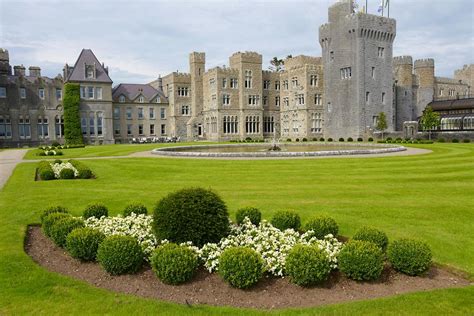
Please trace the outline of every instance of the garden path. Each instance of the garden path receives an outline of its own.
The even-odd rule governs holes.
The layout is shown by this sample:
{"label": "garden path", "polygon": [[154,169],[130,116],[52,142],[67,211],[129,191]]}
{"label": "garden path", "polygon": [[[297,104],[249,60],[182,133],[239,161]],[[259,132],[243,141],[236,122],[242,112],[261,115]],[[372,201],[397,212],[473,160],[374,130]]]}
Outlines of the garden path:
{"label": "garden path", "polygon": [[4,186],[10,176],[18,163],[22,162],[24,156],[29,149],[9,149],[7,150],[0,151],[0,190]]}

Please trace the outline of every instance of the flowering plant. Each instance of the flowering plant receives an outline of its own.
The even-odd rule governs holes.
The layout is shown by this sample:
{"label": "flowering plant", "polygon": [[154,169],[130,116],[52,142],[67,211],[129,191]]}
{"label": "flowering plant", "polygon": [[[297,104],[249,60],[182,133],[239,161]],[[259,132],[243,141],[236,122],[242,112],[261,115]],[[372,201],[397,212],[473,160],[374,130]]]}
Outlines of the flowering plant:
{"label": "flowering plant", "polygon": [[60,163],[52,163],[50,164],[53,171],[55,175],[55,178],[60,178],[61,171],[64,169],[72,169],[74,172],[74,177],[77,177],[79,173],[78,171],[71,163],[67,162],[62,162]]}

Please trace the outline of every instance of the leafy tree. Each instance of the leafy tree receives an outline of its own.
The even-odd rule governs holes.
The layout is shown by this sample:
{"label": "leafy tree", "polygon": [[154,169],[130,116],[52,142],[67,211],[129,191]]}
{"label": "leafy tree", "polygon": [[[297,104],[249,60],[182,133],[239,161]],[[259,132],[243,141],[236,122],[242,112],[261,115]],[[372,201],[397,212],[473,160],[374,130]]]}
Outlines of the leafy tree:
{"label": "leafy tree", "polygon": [[382,135],[382,139],[384,139],[384,132],[387,128],[387,123],[386,116],[384,112],[380,112],[378,118],[376,126],[376,130],[381,131]]}
{"label": "leafy tree", "polygon": [[270,62],[270,63],[272,66],[270,68],[271,70],[276,71],[278,72],[282,70],[284,63],[285,62],[281,59],[278,59],[278,57],[273,57],[273,58]]}
{"label": "leafy tree", "polygon": [[430,141],[431,139],[431,134],[432,130],[440,126],[440,114],[436,112],[434,112],[431,106],[427,106],[423,112],[420,123],[421,123],[423,130],[428,130],[429,136]]}
{"label": "leafy tree", "polygon": [[64,86],[64,99],[63,103],[64,107],[64,135],[66,144],[71,145],[84,145],[81,129],[80,120],[80,114],[79,110],[80,104],[80,85],[73,83],[66,83]]}

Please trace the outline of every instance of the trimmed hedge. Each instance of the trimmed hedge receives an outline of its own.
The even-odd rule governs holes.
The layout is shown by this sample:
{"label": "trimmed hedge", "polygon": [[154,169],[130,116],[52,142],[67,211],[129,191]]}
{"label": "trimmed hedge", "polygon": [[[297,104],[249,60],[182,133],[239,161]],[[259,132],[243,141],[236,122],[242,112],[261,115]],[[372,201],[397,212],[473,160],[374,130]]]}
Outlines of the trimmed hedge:
{"label": "trimmed hedge", "polygon": [[389,261],[394,269],[403,273],[410,275],[421,275],[429,269],[432,263],[432,253],[430,248],[427,243],[420,241],[409,239],[400,239],[392,242],[388,248],[387,253]]}
{"label": "trimmed hedge", "polygon": [[382,250],[372,242],[364,241],[352,240],[345,245],[340,252],[338,258],[338,263],[340,271],[344,273],[348,278],[356,280],[374,280],[380,277],[384,264]]}
{"label": "trimmed hedge", "polygon": [[50,180],[55,179],[55,175],[53,170],[49,162],[47,161],[41,161],[38,166],[38,174],[41,180]]}
{"label": "trimmed hedge", "polygon": [[93,261],[96,259],[98,248],[101,242],[105,239],[105,235],[101,232],[95,229],[87,227],[77,228],[73,230],[67,235],[66,240],[66,248],[71,256],[78,259],[85,261]]}
{"label": "trimmed hedge", "polygon": [[42,224],[44,220],[49,214],[58,213],[68,213],[67,209],[61,206],[52,206],[42,211],[42,212],[40,216],[40,221]]}
{"label": "trimmed hedge", "polygon": [[286,259],[286,272],[290,277],[292,282],[301,286],[310,286],[324,281],[328,278],[331,268],[329,259],[326,253],[315,246],[303,245],[295,245],[290,251]]}
{"label": "trimmed hedge", "polygon": [[229,233],[229,220],[227,208],[224,202],[217,194],[212,191],[200,188],[187,188],[169,194],[158,202],[154,210],[153,230],[158,240],[166,239],[172,242],[179,243],[190,241],[196,246],[201,247],[207,243],[218,242]]}
{"label": "trimmed hedge", "polygon": [[137,215],[138,215],[142,214],[147,215],[148,213],[146,206],[140,203],[133,203],[126,206],[123,212],[123,216],[125,217],[129,216],[133,213]]}
{"label": "trimmed hedge", "polygon": [[63,168],[60,172],[60,179],[73,179],[75,178],[75,174],[73,169],[67,168]]}
{"label": "trimmed hedge", "polygon": [[93,174],[89,167],[82,163],[76,160],[71,159],[69,162],[70,163],[75,167],[78,172],[78,174],[77,178],[84,179],[89,179],[93,177]]}
{"label": "trimmed hedge", "polygon": [[313,218],[308,221],[305,226],[305,231],[314,230],[314,236],[319,239],[323,239],[326,235],[331,234],[335,237],[338,235],[338,229],[339,229],[338,225],[334,219],[330,217],[321,215]]}
{"label": "trimmed hedge", "polygon": [[238,210],[237,209],[236,216],[236,223],[240,225],[244,221],[245,217],[248,217],[252,223],[253,224],[257,226],[260,224],[261,218],[261,213],[259,209],[258,208],[250,207],[246,207]]}
{"label": "trimmed hedge", "polygon": [[71,215],[66,213],[51,213],[43,218],[42,223],[42,229],[44,233],[47,237],[51,237],[51,229],[54,224],[58,221],[65,218],[71,217]]}
{"label": "trimmed hedge", "polygon": [[357,231],[353,237],[354,240],[359,240],[372,242],[382,249],[382,251],[385,251],[387,247],[388,243],[388,238],[386,234],[384,232],[374,228],[370,227],[362,227]]}
{"label": "trimmed hedge", "polygon": [[258,254],[255,250],[244,247],[232,247],[225,250],[221,255],[219,259],[219,267],[218,271],[224,280],[234,287],[243,289],[248,288],[257,283],[263,275],[264,267],[264,262],[260,254]]}
{"label": "trimmed hedge", "polygon": [[283,230],[290,229],[298,230],[301,226],[301,221],[300,217],[297,213],[290,211],[279,211],[274,214],[274,215],[271,220],[271,224],[275,227],[283,231]]}
{"label": "trimmed hedge", "polygon": [[95,217],[99,219],[103,216],[107,217],[108,215],[108,208],[104,205],[99,203],[95,203],[87,206],[83,213],[83,219],[87,219],[91,217]]}
{"label": "trimmed hedge", "polygon": [[69,233],[75,229],[84,227],[84,222],[82,219],[73,217],[68,217],[55,221],[51,227],[50,232],[50,237],[57,246],[65,248],[66,244],[66,239]]}
{"label": "trimmed hedge", "polygon": [[106,237],[99,246],[97,253],[97,260],[104,269],[104,270],[113,275],[118,275],[126,273],[135,273],[142,267],[144,254],[137,240],[131,236],[117,235],[111,235],[113,236]]}
{"label": "trimmed hedge", "polygon": [[64,114],[64,133],[65,143],[68,145],[83,145],[84,143],[81,129],[80,116],[79,107],[80,109],[80,85],[75,83],[66,83],[64,86],[64,96],[63,100]]}
{"label": "trimmed hedge", "polygon": [[195,252],[186,246],[182,246],[172,243],[170,243],[157,248],[154,252],[151,258],[151,265],[156,275],[163,283],[170,284],[180,284],[190,280],[194,275],[199,265],[199,260]]}

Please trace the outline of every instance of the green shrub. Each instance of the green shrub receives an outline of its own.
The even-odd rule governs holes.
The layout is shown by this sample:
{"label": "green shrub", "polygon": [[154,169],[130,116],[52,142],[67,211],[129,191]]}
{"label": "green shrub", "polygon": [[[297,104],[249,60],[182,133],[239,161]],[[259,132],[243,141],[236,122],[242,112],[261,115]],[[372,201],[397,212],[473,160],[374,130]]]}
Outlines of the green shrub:
{"label": "green shrub", "polygon": [[73,217],[67,217],[62,219],[55,221],[50,230],[50,236],[53,241],[57,246],[62,247],[66,247],[66,238],[71,231],[77,228],[84,227],[84,223],[82,219]]}
{"label": "green shrub", "polygon": [[73,230],[67,235],[66,240],[66,248],[72,257],[86,261],[93,261],[96,259],[98,248],[101,242],[105,239],[105,235],[101,232],[97,230],[87,227],[82,228],[77,228]]}
{"label": "green shrub", "polygon": [[41,180],[51,180],[55,178],[55,175],[53,170],[49,162],[45,161],[41,161],[38,166],[38,174]]}
{"label": "green shrub", "polygon": [[97,255],[97,259],[104,270],[113,275],[118,275],[126,273],[135,273],[141,268],[143,261],[144,254],[137,240],[131,236],[117,235],[112,235],[105,238],[98,248]]}
{"label": "green shrub", "polygon": [[66,213],[52,213],[50,214],[45,216],[42,221],[42,229],[46,237],[51,237],[51,229],[54,224],[58,221],[65,218],[71,217],[71,215]]}
{"label": "green shrub", "polygon": [[84,145],[83,138],[81,129],[80,116],[79,110],[80,106],[80,85],[76,83],[66,83],[64,86],[64,96],[63,100],[64,118],[64,135],[65,141],[67,145]]}
{"label": "green shrub", "polygon": [[309,140],[307,138],[303,138],[302,140],[303,142],[307,142]]}
{"label": "green shrub", "polygon": [[328,138],[327,141],[329,142],[333,142],[333,139],[332,138]]}
{"label": "green shrub", "polygon": [[328,278],[331,268],[329,259],[326,253],[315,246],[301,245],[295,245],[290,251],[287,257],[285,266],[286,272],[290,277],[292,282],[301,286],[308,286],[316,284],[326,280]]}
{"label": "green shrub", "polygon": [[296,138],[295,141],[298,142],[300,141],[299,138]]}
{"label": "green shrub", "polygon": [[229,219],[226,205],[222,199],[215,193],[209,190],[198,188],[188,188],[169,194],[158,202],[154,210],[153,230],[156,236],[159,240],[164,239],[178,243],[192,241],[194,245],[200,247],[205,244],[211,242],[217,242],[228,234],[229,230]]}
{"label": "green shrub", "polygon": [[74,170],[70,168],[63,168],[60,172],[60,179],[74,179],[75,175],[74,174]]}
{"label": "green shrub", "polygon": [[252,139],[251,137],[247,137],[246,136],[245,141],[249,142],[253,140]]}
{"label": "green shrub", "polygon": [[323,239],[326,235],[331,234],[335,237],[338,235],[338,229],[339,229],[338,225],[334,219],[330,217],[321,215],[313,218],[308,221],[305,226],[305,231],[314,230],[314,236],[319,239]]}
{"label": "green shrub", "polygon": [[402,142],[402,138],[398,137],[398,139],[397,137],[395,141],[398,142]]}
{"label": "green shrub", "polygon": [[353,138],[350,137],[346,140],[349,142],[353,142]]}
{"label": "green shrub", "polygon": [[91,170],[84,164],[76,160],[72,160],[72,159],[68,161],[75,167],[78,172],[78,176],[76,176],[80,179],[89,179],[93,177],[93,174]]}
{"label": "green shrub", "polygon": [[312,139],[313,142],[315,142],[319,140],[315,137],[313,138]]}
{"label": "green shrub", "polygon": [[290,142],[292,141],[291,138],[286,138],[288,139],[285,141]]}
{"label": "green shrub", "polygon": [[452,139],[452,141],[450,142],[455,143],[459,143],[459,140],[457,139]]}
{"label": "green shrub", "polygon": [[385,251],[388,244],[388,238],[386,234],[384,232],[374,228],[368,227],[362,227],[357,231],[353,237],[354,240],[368,241],[371,242],[375,244],[383,250],[381,251]]}
{"label": "green shrub", "polygon": [[170,243],[157,248],[154,252],[151,259],[151,265],[156,275],[163,283],[170,284],[180,284],[190,280],[194,275],[199,265],[199,261],[195,252],[186,246],[180,246],[174,243]]}
{"label": "green shrub", "polygon": [[465,139],[464,138],[463,143],[470,143],[470,139]]}
{"label": "green shrub", "polygon": [[387,136],[386,141],[392,141],[392,137],[388,137]]}
{"label": "green shrub", "polygon": [[60,145],[61,144],[57,141],[53,141],[51,144],[52,147],[59,147]]}
{"label": "green shrub", "polygon": [[384,266],[382,250],[372,242],[353,240],[347,243],[340,252],[338,258],[339,269],[349,278],[356,280],[375,280],[380,276]]}
{"label": "green shrub", "polygon": [[95,217],[99,219],[103,216],[107,217],[108,215],[108,211],[107,207],[102,204],[98,203],[94,203],[96,204],[91,204],[87,206],[83,213],[83,218],[86,219],[91,217]]}
{"label": "green shrub", "polygon": [[274,214],[274,215],[271,220],[271,224],[275,227],[281,230],[290,229],[299,230],[301,223],[300,217],[297,213],[290,211],[279,211]]}
{"label": "green shrub", "polygon": [[56,161],[55,159],[53,163],[56,164],[61,164],[62,162],[62,160],[58,159],[56,159]]}
{"label": "green shrub", "polygon": [[237,210],[236,215],[236,220],[237,224],[241,225],[245,217],[248,217],[253,224],[257,226],[258,226],[261,220],[261,213],[259,209],[258,208],[250,207],[247,207]]}
{"label": "green shrub", "polygon": [[128,217],[126,216],[130,216],[133,213],[137,215],[138,215],[142,214],[147,215],[148,213],[146,206],[140,203],[133,203],[126,206],[123,212],[123,216]]}
{"label": "green shrub", "polygon": [[369,137],[368,140],[368,142],[372,142],[375,140],[371,137]]}
{"label": "green shrub", "polygon": [[361,137],[357,138],[358,143],[359,142],[363,142],[363,138],[359,138]]}
{"label": "green shrub", "polygon": [[325,140],[322,136],[319,140],[319,141],[324,142]]}
{"label": "green shrub", "polygon": [[344,138],[341,137],[341,139],[340,137],[338,141],[340,142],[344,142]]}
{"label": "green shrub", "polygon": [[248,288],[257,283],[263,275],[264,267],[264,262],[260,254],[259,254],[253,249],[242,247],[233,247],[225,250],[221,255],[219,259],[219,266],[218,271],[222,278],[232,286],[238,288]]}
{"label": "green shrub", "polygon": [[392,242],[388,247],[387,253],[389,261],[395,270],[396,270],[409,275],[421,275],[430,268],[432,261],[432,254],[429,246],[424,242],[408,239],[400,239]]}
{"label": "green shrub", "polygon": [[41,212],[40,219],[41,223],[43,223],[44,219],[50,214],[57,213],[68,213],[67,209],[61,206],[51,206]]}

